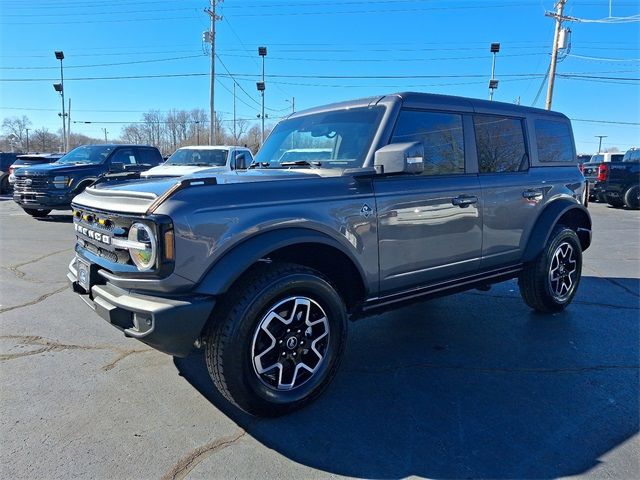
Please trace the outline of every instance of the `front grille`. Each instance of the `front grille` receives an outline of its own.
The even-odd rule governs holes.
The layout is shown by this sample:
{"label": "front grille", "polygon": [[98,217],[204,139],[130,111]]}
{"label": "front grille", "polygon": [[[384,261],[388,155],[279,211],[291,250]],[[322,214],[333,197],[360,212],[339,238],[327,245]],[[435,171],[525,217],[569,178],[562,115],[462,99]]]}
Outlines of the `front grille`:
{"label": "front grille", "polygon": [[[130,226],[137,220],[133,218],[120,216],[103,212],[79,208],[74,208],[74,224],[88,229],[95,233],[106,235],[112,239],[127,239]],[[125,265],[132,265],[128,250],[116,247],[111,244],[107,244],[76,231],[77,241],[78,245],[82,248],[113,263]]]}
{"label": "front grille", "polygon": [[23,177],[16,177],[14,184],[14,190],[19,191],[27,191],[40,190],[47,189],[50,184],[48,177]]}

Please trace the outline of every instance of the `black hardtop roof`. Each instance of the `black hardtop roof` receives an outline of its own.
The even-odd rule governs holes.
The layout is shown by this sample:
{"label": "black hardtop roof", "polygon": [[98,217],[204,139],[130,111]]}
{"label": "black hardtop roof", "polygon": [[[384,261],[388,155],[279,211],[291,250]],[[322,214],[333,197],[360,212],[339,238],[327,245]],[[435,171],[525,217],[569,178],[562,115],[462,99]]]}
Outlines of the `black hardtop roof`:
{"label": "black hardtop roof", "polygon": [[558,112],[508,103],[456,96],[419,92],[401,92],[392,94],[372,97],[368,97],[330,104],[294,113],[291,117],[332,110],[361,107],[383,103],[401,102],[403,106],[410,108],[441,109],[452,109],[464,111],[483,113],[501,113],[507,115],[523,116],[529,114],[552,116],[566,119],[565,115]]}

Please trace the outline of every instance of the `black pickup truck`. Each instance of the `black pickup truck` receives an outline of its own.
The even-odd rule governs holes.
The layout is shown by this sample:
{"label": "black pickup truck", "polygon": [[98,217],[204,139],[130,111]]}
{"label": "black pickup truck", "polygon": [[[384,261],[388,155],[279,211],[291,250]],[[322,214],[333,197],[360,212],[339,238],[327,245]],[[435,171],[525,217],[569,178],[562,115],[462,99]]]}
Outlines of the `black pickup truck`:
{"label": "black pickup truck", "polygon": [[15,170],[13,184],[14,188],[13,199],[30,215],[36,217],[47,216],[52,209],[70,209],[72,199],[97,180],[107,175],[120,174],[127,172],[142,172],[160,164],[163,160],[158,149],[150,146],[107,144],[105,145],[85,145],[77,147],[54,163],[31,166]]}
{"label": "black pickup truck", "polygon": [[632,148],[626,152],[621,162],[613,162],[609,164],[607,175],[603,187],[605,191],[606,199],[609,204],[617,208],[626,206],[631,209],[640,209],[640,148]]}

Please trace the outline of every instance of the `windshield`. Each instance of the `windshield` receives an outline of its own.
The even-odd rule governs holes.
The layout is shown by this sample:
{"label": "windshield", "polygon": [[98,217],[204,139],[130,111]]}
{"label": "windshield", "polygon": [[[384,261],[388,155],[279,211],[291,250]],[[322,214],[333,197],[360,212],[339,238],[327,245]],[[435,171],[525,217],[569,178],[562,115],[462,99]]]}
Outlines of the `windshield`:
{"label": "windshield", "polygon": [[225,166],[227,161],[228,151],[221,149],[179,149],[171,155],[164,165],[198,166]]}
{"label": "windshield", "polygon": [[260,164],[268,163],[270,168],[287,167],[297,162],[303,166],[310,165],[325,168],[356,168],[362,166],[384,111],[382,107],[369,108],[365,107],[313,114],[282,121],[277,125],[256,156],[256,162]]}
{"label": "windshield", "polygon": [[56,162],[58,164],[99,164],[103,163],[110,153],[114,150],[115,146],[81,146],[74,149],[65,155]]}
{"label": "windshield", "polygon": [[640,161],[640,149],[633,149],[629,150],[625,153],[622,161],[625,162],[631,162]]}
{"label": "windshield", "polygon": [[599,154],[597,154],[592,156],[590,161],[587,163],[602,163],[604,160],[604,156]]}

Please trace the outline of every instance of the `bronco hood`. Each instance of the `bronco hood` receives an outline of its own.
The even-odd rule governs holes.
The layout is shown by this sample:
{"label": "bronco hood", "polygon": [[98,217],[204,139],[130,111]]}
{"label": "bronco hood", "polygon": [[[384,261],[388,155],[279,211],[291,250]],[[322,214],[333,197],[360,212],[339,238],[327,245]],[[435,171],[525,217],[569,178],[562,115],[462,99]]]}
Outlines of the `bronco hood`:
{"label": "bronco hood", "polygon": [[312,177],[331,176],[340,176],[341,170],[337,169],[293,169],[289,170],[279,169],[254,169],[244,172],[227,172],[223,173],[213,172],[203,172],[177,178],[151,178],[98,183],[88,188],[72,200],[74,205],[114,212],[138,214],[144,214],[167,199],[175,192],[181,189],[215,184],[220,186],[239,183],[270,181],[282,181]]}

